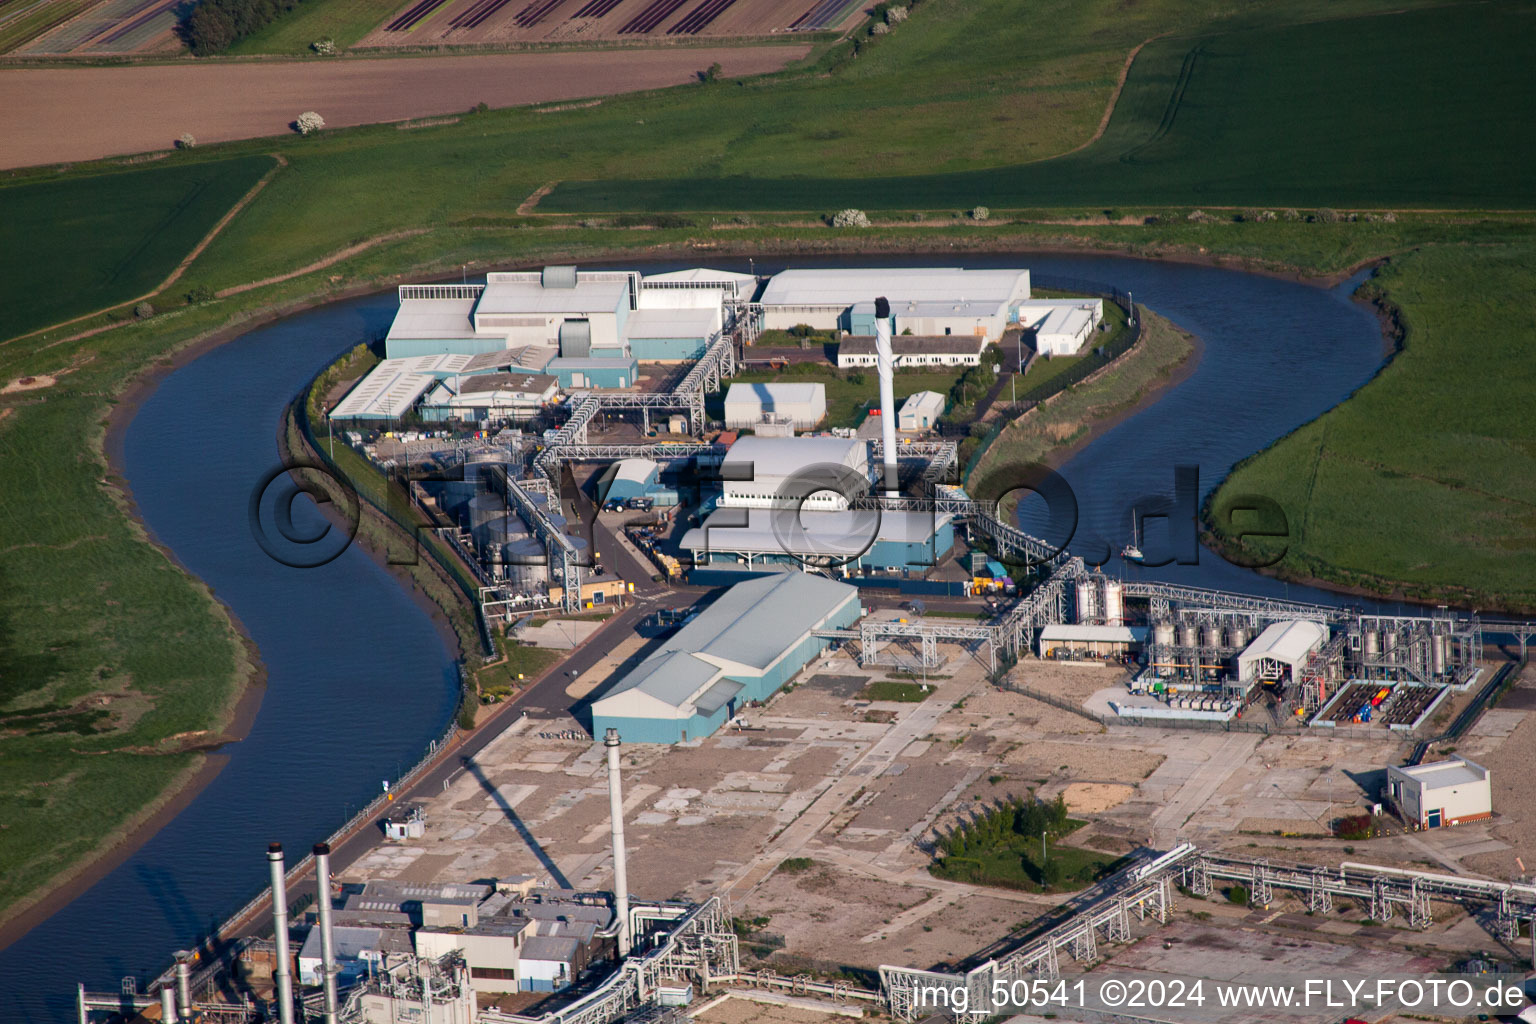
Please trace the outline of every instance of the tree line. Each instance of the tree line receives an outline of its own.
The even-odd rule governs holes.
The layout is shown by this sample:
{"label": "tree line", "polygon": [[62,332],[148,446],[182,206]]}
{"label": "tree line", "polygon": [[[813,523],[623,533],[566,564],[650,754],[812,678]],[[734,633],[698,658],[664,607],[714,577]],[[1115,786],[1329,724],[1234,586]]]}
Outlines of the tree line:
{"label": "tree line", "polygon": [[179,28],[180,34],[195,56],[204,56],[219,53],[297,7],[301,0],[202,0],[184,19]]}

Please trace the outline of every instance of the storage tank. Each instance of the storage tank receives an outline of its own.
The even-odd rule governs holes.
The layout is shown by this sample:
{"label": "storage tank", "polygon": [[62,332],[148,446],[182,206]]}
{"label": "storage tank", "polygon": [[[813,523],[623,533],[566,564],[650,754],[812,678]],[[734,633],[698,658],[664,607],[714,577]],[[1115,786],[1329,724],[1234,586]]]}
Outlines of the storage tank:
{"label": "storage tank", "polygon": [[1105,579],[1103,586],[1102,594],[1103,602],[1103,614],[1106,625],[1115,626],[1122,626],[1124,622],[1123,586],[1119,581]]}
{"label": "storage tank", "polygon": [[474,536],[477,547],[484,555],[500,561],[504,548],[508,543],[527,537],[529,533],[527,527],[515,514],[503,513],[488,520]]}
{"label": "storage tank", "polygon": [[499,494],[482,493],[477,495],[469,501],[467,511],[468,525],[472,536],[479,542],[483,536],[487,524],[494,518],[506,514],[506,504]]}
{"label": "storage tank", "polygon": [[1437,635],[1431,638],[1431,671],[1434,676],[1441,676],[1446,672],[1449,645],[1447,636]]}
{"label": "storage tank", "polygon": [[1098,617],[1097,598],[1097,586],[1094,580],[1086,578],[1077,581],[1075,589],[1075,606],[1078,624],[1091,623]]}
{"label": "storage tank", "polygon": [[483,472],[490,466],[506,467],[507,463],[506,455],[502,452],[494,449],[484,449],[469,453],[465,458],[463,478],[465,482],[477,484],[484,479],[488,483],[494,481],[499,487],[501,474]]}
{"label": "storage tank", "polygon": [[1380,640],[1378,632],[1373,629],[1368,629],[1363,632],[1362,641],[1363,656],[1369,659],[1373,659],[1378,656],[1380,648]]}
{"label": "storage tank", "polygon": [[526,591],[542,587],[548,579],[547,555],[544,545],[536,538],[525,535],[506,544],[502,551],[504,574],[509,586],[515,590]]}
{"label": "storage tank", "polygon": [[1163,647],[1171,646],[1174,641],[1174,627],[1170,622],[1160,621],[1153,626],[1153,643]]}
{"label": "storage tank", "polygon": [[1388,654],[1392,653],[1395,649],[1397,645],[1397,634],[1393,631],[1383,631],[1381,638],[1383,653]]}
{"label": "storage tank", "polygon": [[1204,646],[1212,648],[1216,648],[1221,646],[1222,636],[1221,628],[1216,625],[1209,625],[1204,628],[1203,632]]}
{"label": "storage tank", "polygon": [[1246,647],[1248,643],[1248,633],[1245,627],[1239,626],[1231,626],[1227,633],[1229,646],[1240,650]]}
{"label": "storage tank", "polygon": [[1198,630],[1196,626],[1192,624],[1186,624],[1180,628],[1180,642],[1182,646],[1188,647],[1192,648],[1198,646]]}

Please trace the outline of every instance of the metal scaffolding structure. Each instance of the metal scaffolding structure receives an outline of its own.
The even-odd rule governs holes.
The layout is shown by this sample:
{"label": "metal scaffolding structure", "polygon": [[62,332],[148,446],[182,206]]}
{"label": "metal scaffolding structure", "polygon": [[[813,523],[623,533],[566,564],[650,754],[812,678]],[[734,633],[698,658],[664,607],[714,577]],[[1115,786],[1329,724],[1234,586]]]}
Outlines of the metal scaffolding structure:
{"label": "metal scaffolding structure", "polygon": [[563,582],[562,607],[567,612],[579,611],[581,607],[582,556],[570,539],[550,518],[547,506],[536,502],[520,481],[512,480],[509,475],[505,480],[505,488],[508,501],[544,543],[551,568],[558,566],[560,576]]}
{"label": "metal scaffolding structure", "polygon": [[[1493,908],[1492,927],[1501,939],[1518,941],[1521,920],[1533,922],[1532,956],[1536,958],[1536,886],[1501,882],[1347,862],[1334,869],[1282,864],[1203,851],[1188,843],[1122,871],[1075,898],[1067,908],[1068,916],[1045,931],[1003,948],[963,975],[888,965],[880,966],[881,993],[889,1013],[898,1020],[913,1021],[944,1012],[963,1024],[974,1024],[1000,1012],[993,1002],[994,983],[1008,986],[1020,979],[1059,977],[1062,953],[1082,962],[1098,959],[1101,943],[1123,943],[1134,939],[1132,917],[1165,923],[1173,907],[1173,888],[1177,882],[1197,896],[1212,896],[1216,879],[1247,886],[1252,903],[1268,905],[1278,889],[1297,893],[1309,910],[1328,913],[1337,898],[1351,898],[1368,908],[1370,919],[1383,923],[1402,913],[1411,928],[1425,929],[1433,922],[1431,900],[1481,903]],[[960,993],[966,995],[937,1006],[928,997],[937,992]],[[963,1001],[965,1012],[954,1012],[955,1001]]]}

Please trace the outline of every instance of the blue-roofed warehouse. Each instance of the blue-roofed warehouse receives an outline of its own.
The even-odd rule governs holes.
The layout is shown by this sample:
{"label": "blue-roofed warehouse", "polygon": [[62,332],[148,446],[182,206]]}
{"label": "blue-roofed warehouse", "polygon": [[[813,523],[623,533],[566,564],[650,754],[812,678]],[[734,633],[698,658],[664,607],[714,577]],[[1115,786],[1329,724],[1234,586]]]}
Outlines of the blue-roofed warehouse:
{"label": "blue-roofed warehouse", "polygon": [[626,742],[676,743],[709,736],[750,700],[766,700],[823,650],[828,641],[810,635],[813,630],[849,627],[861,617],[857,588],[822,577],[798,572],[782,572],[736,584],[667,641],[663,647],[623,677],[592,705],[594,736],[614,727]]}

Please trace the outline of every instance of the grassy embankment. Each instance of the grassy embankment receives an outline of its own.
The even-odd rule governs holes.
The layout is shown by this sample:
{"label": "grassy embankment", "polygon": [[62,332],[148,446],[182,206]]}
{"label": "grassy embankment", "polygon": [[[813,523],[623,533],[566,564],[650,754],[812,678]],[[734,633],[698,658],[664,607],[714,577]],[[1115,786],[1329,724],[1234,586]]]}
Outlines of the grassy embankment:
{"label": "grassy embankment", "polygon": [[[595,218],[520,216],[512,211],[535,188],[572,171],[602,176],[754,173],[786,176],[817,165],[904,175],[1002,166],[1057,153],[1088,140],[1130,47],[1168,26],[1195,28],[1222,4],[1163,0],[1123,12],[1112,2],[1048,4],[1053,34],[1019,22],[1002,0],[929,1],[900,29],[830,75],[809,73],[615,98],[584,110],[495,112],[406,133],[387,126],[176,153],[143,170],[146,196],[176,172],[277,149],[290,162],[192,265],[147,321],[108,315],[0,345],[0,382],[28,374],[63,374],[50,389],[0,396],[0,491],[7,666],[3,714],[14,717],[54,705],[61,719],[110,732],[59,735],[37,720],[11,720],[0,739],[0,771],[14,783],[1,798],[2,909],[85,855],[194,763],[190,754],[156,753],[223,727],[240,672],[239,646],[220,609],[129,525],[101,455],[102,420],[128,382],[174,350],[279,309],[471,265],[669,252],[1014,249],[1067,245],[1156,256],[1225,256],[1239,262],[1332,274],[1365,259],[1400,253],[1384,281],[1409,327],[1406,353],[1372,389],[1397,381],[1397,438],[1433,466],[1467,465],[1466,449],[1505,453],[1500,486],[1536,477],[1526,417],[1472,412],[1519,409],[1532,391],[1519,369],[1534,332],[1525,306],[1536,236],[1526,215],[1406,213],[1394,223],[1189,223],[1182,214],[1211,195],[1196,175],[1177,188],[1138,165],[1106,161],[1118,216],[1165,215],[1161,224],[1108,223],[1100,207],[1077,204],[1084,191],[1042,179],[984,225],[954,219],[953,209],[990,200],[965,183],[949,192],[912,193],[893,183],[864,206],[923,212],[893,213],[871,230],[834,233],[807,218],[836,208],[834,189],[798,211],[647,230]],[[60,220],[79,208],[112,213],[91,231],[104,250],[128,253],[156,237],[128,196],[109,200],[124,174],[114,165],[12,174],[0,202],[53,210]],[[0,248],[8,338],[63,311],[137,297],[120,275],[89,302],[72,306],[67,274],[22,289],[30,263],[69,264],[49,251],[53,230]],[[1502,109],[1502,94],[1478,97],[1467,122],[1443,123],[1434,154],[1480,153],[1484,162],[1412,198],[1425,207],[1466,202],[1468,178],[1486,193],[1499,187],[1504,158],[1528,143],[1480,128],[1482,111]],[[1291,167],[1298,205],[1342,205],[1331,155],[1374,133],[1321,120]],[[1458,586],[1485,581],[1467,570],[1454,520],[1405,515],[1400,550],[1448,551],[1446,562],[1416,571]],[[1454,513],[1481,525],[1488,511],[1530,507],[1522,493],[1492,493],[1483,481],[1456,491]],[[1421,71],[1467,49],[1454,23],[1411,54]],[[1403,508],[1444,485],[1378,475],[1367,478]],[[1532,579],[1533,552],[1508,532],[1500,580]],[[1296,89],[1324,89],[1341,61],[1274,71]],[[1476,358],[1407,359],[1422,336],[1473,345]],[[1405,195],[1395,167],[1423,161],[1423,151],[1381,140],[1381,174]],[[1305,547],[1320,552],[1350,524],[1318,514],[1306,518]],[[1272,20],[1382,5],[1304,3],[1265,5]],[[992,39],[1011,59],[976,65],[969,40]],[[1429,415],[1423,394],[1443,394],[1460,431]],[[124,710],[108,720],[88,713],[117,693]],[[49,201],[46,190],[80,181],[81,197]],[[1362,110],[1380,100],[1367,81],[1352,96]],[[1224,124],[1264,120],[1229,104]],[[1490,10],[1522,18],[1530,6],[1508,4]],[[1330,453],[1354,442],[1329,428]],[[229,290],[282,274],[295,276],[236,293]],[[1182,104],[1167,140],[1191,123]],[[1471,18],[1464,32],[1481,41],[1487,29]],[[1529,203],[1523,193],[1503,195],[1499,206]],[[176,260],[159,256],[154,280]]]}
{"label": "grassy embankment", "polygon": [[1057,393],[1009,424],[984,453],[967,482],[977,486],[977,493],[989,493],[983,482],[1006,467],[1036,462],[1048,462],[1086,437],[1094,425],[1129,410],[1172,375],[1194,349],[1190,336],[1157,314],[1140,307],[1143,325],[1142,339],[1107,372]]}

